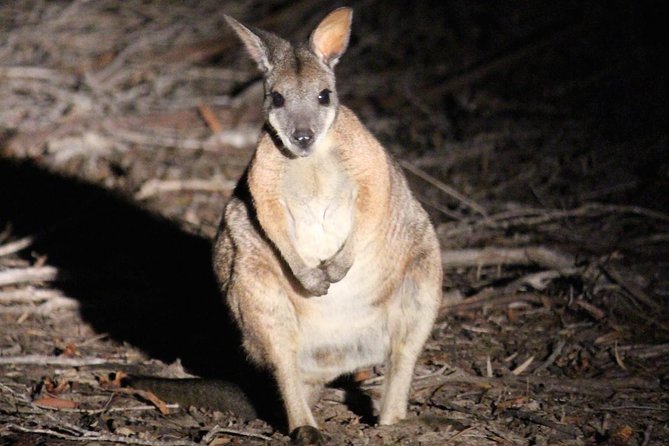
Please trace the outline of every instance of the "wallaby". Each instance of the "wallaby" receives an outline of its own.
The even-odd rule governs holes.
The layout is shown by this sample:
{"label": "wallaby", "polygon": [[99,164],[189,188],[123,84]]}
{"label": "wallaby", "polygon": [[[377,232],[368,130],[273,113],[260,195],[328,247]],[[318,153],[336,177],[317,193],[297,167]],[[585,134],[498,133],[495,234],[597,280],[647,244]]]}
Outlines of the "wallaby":
{"label": "wallaby", "polygon": [[319,23],[306,44],[294,45],[270,32],[246,27],[227,15],[226,20],[236,32],[264,75],[266,125],[250,163],[225,210],[214,247],[214,268],[228,304],[242,334],[244,348],[253,362],[269,369],[276,380],[287,415],[288,426],[294,445],[320,444],[323,440],[310,409],[325,384],[344,374],[385,362],[385,381],[378,422],[384,426],[405,418],[414,365],[432,328],[441,297],[442,272],[439,245],[428,216],[410,192],[405,177],[391,157],[351,111],[339,103],[333,69],[348,46],[353,10],[345,7],[334,10]]}

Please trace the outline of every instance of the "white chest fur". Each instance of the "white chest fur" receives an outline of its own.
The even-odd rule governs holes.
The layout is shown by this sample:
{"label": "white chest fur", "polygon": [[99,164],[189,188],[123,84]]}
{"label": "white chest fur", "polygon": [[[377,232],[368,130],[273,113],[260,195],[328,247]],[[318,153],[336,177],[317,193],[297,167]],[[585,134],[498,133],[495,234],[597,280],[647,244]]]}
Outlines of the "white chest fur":
{"label": "white chest fur", "polygon": [[298,362],[303,373],[313,378],[328,381],[342,374],[383,362],[389,348],[386,318],[386,310],[373,304],[373,298],[383,282],[383,278],[378,269],[376,259],[364,255],[358,257],[344,279],[331,285],[327,295],[308,298],[302,305],[302,315],[299,319],[300,333],[300,351]]}
{"label": "white chest fur", "polygon": [[343,169],[337,155],[327,147],[317,147],[309,157],[295,159],[290,162],[285,173],[282,186],[282,200],[287,211],[289,235],[297,251],[307,266],[314,267],[333,256],[343,244],[350,233],[354,222],[356,187]]}

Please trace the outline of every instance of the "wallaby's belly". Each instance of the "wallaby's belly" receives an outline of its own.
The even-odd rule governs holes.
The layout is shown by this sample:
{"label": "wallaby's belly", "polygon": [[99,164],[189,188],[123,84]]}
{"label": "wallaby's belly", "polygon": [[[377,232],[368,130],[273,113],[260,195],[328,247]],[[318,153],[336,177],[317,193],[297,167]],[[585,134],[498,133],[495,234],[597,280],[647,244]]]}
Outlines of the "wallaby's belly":
{"label": "wallaby's belly", "polygon": [[300,331],[300,345],[299,364],[304,374],[328,381],[345,373],[384,362],[389,346],[390,337],[387,330],[387,310],[373,304],[375,295],[382,286],[383,279],[376,268],[373,259],[365,259],[352,267],[342,281],[332,284],[327,295],[309,298],[301,308],[302,315],[299,319]]}

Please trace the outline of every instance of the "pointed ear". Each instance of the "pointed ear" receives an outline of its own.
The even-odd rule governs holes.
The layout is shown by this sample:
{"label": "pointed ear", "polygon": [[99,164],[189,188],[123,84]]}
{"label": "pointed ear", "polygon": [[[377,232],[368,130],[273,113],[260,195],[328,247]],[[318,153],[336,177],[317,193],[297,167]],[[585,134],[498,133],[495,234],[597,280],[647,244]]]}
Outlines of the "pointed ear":
{"label": "pointed ear", "polygon": [[345,51],[348,45],[349,41],[353,12],[351,8],[343,7],[335,10],[323,19],[311,35],[310,40],[310,45],[313,52],[327,65],[331,68],[338,62],[339,58]]}
{"label": "pointed ear", "polygon": [[224,18],[243,42],[249,55],[256,61],[260,70],[265,73],[272,69],[268,47],[263,41],[260,36],[247,27],[228,15],[224,15]]}

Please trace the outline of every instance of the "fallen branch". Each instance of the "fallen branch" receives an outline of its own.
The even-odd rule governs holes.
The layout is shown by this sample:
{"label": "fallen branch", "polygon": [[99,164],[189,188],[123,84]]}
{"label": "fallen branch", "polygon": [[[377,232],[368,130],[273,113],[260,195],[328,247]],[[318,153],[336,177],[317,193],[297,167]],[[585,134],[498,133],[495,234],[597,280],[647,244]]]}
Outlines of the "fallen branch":
{"label": "fallen branch", "polygon": [[43,302],[50,299],[64,297],[61,291],[49,289],[39,289],[29,286],[27,288],[9,291],[0,291],[0,304],[7,304],[19,302],[20,303],[30,303]]}
{"label": "fallen branch", "polygon": [[28,236],[12,242],[0,246],[0,257],[18,252],[30,246],[34,241],[34,237]]}
{"label": "fallen branch", "polygon": [[474,310],[485,307],[492,307],[506,305],[516,302],[529,302],[540,305],[546,304],[547,299],[532,293],[527,293],[500,295],[490,290],[485,290],[476,295],[461,301],[450,303],[446,301],[441,305],[437,321],[443,321],[449,314],[453,312]]}
{"label": "fallen branch", "polygon": [[167,192],[194,191],[217,192],[223,192],[232,190],[235,186],[236,182],[224,180],[220,178],[214,178],[210,180],[202,180],[198,179],[188,180],[158,180],[154,179],[146,181],[135,195],[136,200],[143,200],[160,193]]}
{"label": "fallen branch", "polygon": [[7,429],[26,433],[31,433],[47,435],[66,440],[75,441],[94,442],[92,441],[152,446],[198,446],[198,443],[187,440],[161,441],[157,440],[144,440],[139,438],[89,431],[85,431],[80,435],[65,434],[49,428],[28,428],[12,424],[6,426]]}
{"label": "fallen branch", "polygon": [[73,358],[69,357],[56,356],[38,355],[33,355],[0,357],[0,365],[49,365],[74,367],[111,364],[125,364],[128,362],[123,359],[88,357]]}
{"label": "fallen branch", "polygon": [[601,268],[606,275],[614,282],[621,286],[624,289],[632,296],[647,306],[656,311],[661,310],[661,305],[648,296],[638,285],[627,279],[618,271],[613,267],[610,266],[606,267],[602,266]]}
{"label": "fallen branch", "polygon": [[0,271],[0,286],[14,285],[26,283],[43,282],[47,282],[55,280],[58,275],[58,271],[55,267],[47,266],[40,267],[36,267],[12,269]]}
{"label": "fallen branch", "polygon": [[523,248],[492,248],[474,249],[452,250],[442,251],[442,265],[446,268],[498,265],[522,265],[537,264],[546,268],[560,271],[563,270],[570,270],[574,264],[574,258],[566,254],[540,246],[532,246]]}
{"label": "fallen branch", "polygon": [[78,300],[73,298],[62,296],[55,296],[36,306],[34,305],[19,305],[4,307],[0,307],[0,314],[14,314],[27,315],[31,314],[50,315],[56,310],[69,309],[78,309],[80,304]]}

